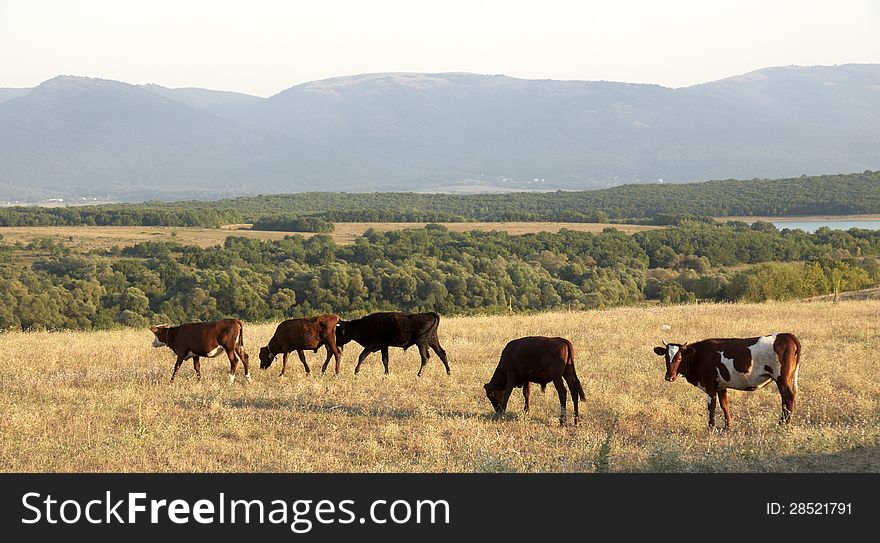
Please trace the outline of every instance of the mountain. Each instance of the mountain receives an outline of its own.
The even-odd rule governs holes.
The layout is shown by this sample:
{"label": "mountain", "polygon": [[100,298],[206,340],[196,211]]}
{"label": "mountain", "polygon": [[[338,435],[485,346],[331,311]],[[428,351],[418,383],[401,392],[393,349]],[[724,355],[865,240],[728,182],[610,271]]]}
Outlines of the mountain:
{"label": "mountain", "polygon": [[499,75],[390,73],[349,76],[300,84],[268,98],[203,89],[178,89],[68,76],[55,78],[4,101],[5,89],[0,89],[0,199],[59,196],[97,196],[124,199],[206,197],[321,190],[486,191],[534,189],[589,189],[635,182],[680,182],[710,179],[799,176],[880,168],[880,64],[770,68],[718,81],[677,89],[654,85],[582,81],[524,80]]}
{"label": "mountain", "polygon": [[219,107],[228,107],[261,101],[261,98],[241,93],[195,88],[177,88],[173,89],[153,84],[149,84],[142,87],[172,100],[177,101],[198,109],[206,110]]}
{"label": "mountain", "polygon": [[18,97],[23,96],[30,92],[33,89],[27,88],[0,88],[0,103],[8,101]]}
{"label": "mountain", "polygon": [[310,180],[298,180],[289,165],[298,164],[316,177],[338,163],[325,146],[299,137],[248,127],[196,108],[151,89],[108,80],[63,76],[45,82],[20,98],[0,104],[0,199],[30,200],[56,196],[96,196],[123,199],[196,197],[203,198],[249,191],[253,181],[294,191],[311,188]]}

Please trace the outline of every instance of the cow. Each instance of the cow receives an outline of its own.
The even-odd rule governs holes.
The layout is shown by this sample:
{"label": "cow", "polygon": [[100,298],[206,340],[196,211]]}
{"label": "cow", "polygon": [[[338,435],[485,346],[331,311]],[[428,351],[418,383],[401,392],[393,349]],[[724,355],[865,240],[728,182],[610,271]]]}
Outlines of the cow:
{"label": "cow", "polygon": [[388,355],[388,347],[401,347],[405,350],[415,344],[418,348],[421,359],[421,365],[417,374],[419,378],[430,356],[428,349],[430,347],[439,357],[445,366],[447,374],[451,374],[446,352],[440,344],[437,333],[441,315],[433,312],[411,314],[400,312],[382,312],[368,315],[359,319],[339,322],[336,329],[336,345],[343,346],[351,341],[355,341],[363,347],[354,370],[355,375],[359,373],[361,364],[370,353],[381,351],[385,374],[389,374]]}
{"label": "cow", "polygon": [[311,350],[315,352],[323,345],[326,349],[326,358],[322,368],[322,373],[326,372],[331,356],[335,356],[335,374],[339,373],[341,352],[336,343],[336,326],[339,320],[339,315],[323,315],[315,317],[290,319],[282,322],[278,325],[274,334],[266,346],[259,350],[260,369],[268,369],[278,354],[283,354],[281,373],[278,377],[284,377],[289,353],[296,350],[308,376],[311,372],[304,355],[304,350]]}
{"label": "cow", "polygon": [[230,363],[229,382],[234,382],[237,363],[240,359],[244,367],[245,379],[251,380],[248,367],[249,356],[244,350],[242,322],[236,319],[225,319],[217,321],[181,324],[177,326],[163,325],[154,326],[150,329],[154,335],[153,347],[167,346],[178,356],[171,377],[172,383],[183,360],[192,359],[197,378],[201,380],[200,357],[213,358],[225,351]]}
{"label": "cow", "polygon": [[578,399],[585,400],[585,393],[576,373],[573,355],[573,346],[569,340],[559,337],[530,336],[512,340],[503,349],[500,360],[490,381],[484,385],[486,395],[498,415],[505,412],[510,395],[515,387],[522,387],[525,404],[525,412],[529,412],[530,383],[538,383],[544,391],[547,383],[553,382],[559,395],[560,407],[560,424],[564,426],[566,417],[566,382],[572,397],[574,412],[574,422],[577,426],[579,416]]}
{"label": "cow", "polygon": [[678,375],[683,375],[689,383],[693,384],[706,394],[709,427],[714,429],[716,404],[719,399],[725,418],[725,429],[729,429],[731,422],[728,400],[728,389],[754,391],[775,380],[782,399],[782,414],[779,423],[788,423],[796,406],[798,368],[801,354],[801,346],[797,337],[790,333],[776,333],[766,336],[746,338],[712,338],[693,343],[664,343],[663,347],[655,347],[654,351],[657,355],[665,357],[666,367],[665,381],[674,382]]}

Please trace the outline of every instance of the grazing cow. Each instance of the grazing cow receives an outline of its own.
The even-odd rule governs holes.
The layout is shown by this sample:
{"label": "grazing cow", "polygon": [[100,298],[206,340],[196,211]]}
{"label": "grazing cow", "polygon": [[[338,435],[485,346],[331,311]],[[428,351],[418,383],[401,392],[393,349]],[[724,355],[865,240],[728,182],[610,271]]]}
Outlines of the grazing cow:
{"label": "grazing cow", "polygon": [[305,369],[306,374],[310,374],[310,369],[306,361],[303,351],[310,350],[317,352],[322,345],[326,347],[326,358],[322,368],[322,374],[326,371],[331,356],[335,356],[335,373],[339,374],[341,352],[336,343],[336,326],[339,320],[338,315],[322,315],[317,317],[288,319],[279,324],[273,336],[267,346],[261,348],[259,354],[261,370],[269,368],[278,354],[283,354],[281,376],[285,373],[289,352],[296,351]]}
{"label": "grazing cow", "polygon": [[566,389],[563,381],[567,384],[572,396],[574,411],[574,420],[576,426],[579,418],[578,399],[585,400],[585,393],[576,373],[571,342],[564,338],[535,336],[516,339],[509,342],[503,349],[500,360],[490,381],[484,385],[486,395],[497,413],[501,414],[505,411],[510,396],[514,387],[522,387],[525,404],[525,411],[529,412],[530,383],[534,382],[541,385],[543,391],[547,383],[553,382],[558,392],[560,404],[560,424],[564,424],[566,415]]}
{"label": "grazing cow", "polygon": [[182,324],[177,326],[163,325],[150,327],[155,337],[152,345],[157,348],[166,345],[178,356],[171,377],[172,383],[183,360],[192,359],[197,378],[201,380],[200,365],[200,357],[213,358],[225,351],[230,361],[229,383],[234,381],[237,362],[242,361],[246,379],[250,381],[248,363],[249,355],[244,351],[242,322],[236,319],[224,319],[220,321]]}
{"label": "grazing cow", "polygon": [[782,415],[779,423],[787,423],[794,412],[797,393],[797,379],[801,350],[800,342],[792,333],[778,333],[760,337],[709,339],[690,344],[668,344],[654,349],[655,354],[665,357],[666,367],[665,380],[671,382],[675,381],[678,375],[684,375],[687,381],[696,386],[706,394],[708,407],[709,427],[715,427],[714,415],[716,406],[716,399],[720,399],[721,407],[725,417],[726,429],[730,426],[731,420],[728,402],[728,389],[752,391],[762,387],[772,381],[776,382],[782,401]]}
{"label": "grazing cow", "polygon": [[440,317],[436,312],[412,314],[398,312],[385,312],[371,314],[359,319],[348,321],[340,321],[336,329],[336,345],[343,346],[353,340],[364,347],[358,358],[354,373],[357,374],[364,359],[371,353],[381,351],[385,374],[389,374],[388,347],[401,347],[405,350],[415,344],[418,348],[421,360],[418,376],[420,376],[430,356],[428,346],[440,357],[449,375],[450,370],[446,353],[440,344],[437,333]]}

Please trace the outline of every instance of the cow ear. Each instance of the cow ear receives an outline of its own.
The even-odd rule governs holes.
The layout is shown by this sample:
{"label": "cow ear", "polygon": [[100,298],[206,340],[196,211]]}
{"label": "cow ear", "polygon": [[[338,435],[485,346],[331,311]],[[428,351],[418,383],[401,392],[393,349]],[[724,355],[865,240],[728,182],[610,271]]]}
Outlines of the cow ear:
{"label": "cow ear", "polygon": [[157,333],[159,328],[155,325],[150,328],[150,329],[153,334]]}
{"label": "cow ear", "polygon": [[665,355],[667,351],[665,348],[659,346],[654,348],[654,352],[658,355],[660,356],[664,356]]}

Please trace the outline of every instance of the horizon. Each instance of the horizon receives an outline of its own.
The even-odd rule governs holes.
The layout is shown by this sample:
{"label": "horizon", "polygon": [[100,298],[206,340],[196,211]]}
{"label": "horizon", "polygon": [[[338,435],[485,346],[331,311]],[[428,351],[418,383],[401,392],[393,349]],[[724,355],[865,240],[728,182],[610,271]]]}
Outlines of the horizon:
{"label": "horizon", "polygon": [[364,4],[348,0],[332,0],[315,6],[259,0],[249,2],[193,0],[182,4],[164,0],[126,3],[98,0],[78,2],[1,0],[0,5],[0,65],[4,65],[3,88],[31,88],[59,74],[73,74],[134,84],[152,83],[169,88],[201,88],[268,97],[296,85],[355,74],[384,73],[445,73],[504,74],[512,78],[575,81],[609,81],[680,88],[776,66],[825,66],[880,63],[880,41],[873,29],[880,20],[880,4],[866,0],[796,2],[788,0],[768,4],[755,0],[706,4],[693,0],[678,0],[661,3],[634,0],[612,4],[552,0],[542,3],[490,0],[476,4],[458,0],[440,3],[385,0]]}
{"label": "horizon", "polygon": [[690,85],[678,87],[669,87],[655,82],[643,82],[637,83],[613,80],[559,79],[544,77],[519,77],[501,73],[480,73],[461,71],[429,72],[406,72],[402,71],[370,72],[346,74],[313,80],[298,82],[284,88],[269,96],[261,96],[234,89],[220,89],[194,86],[178,87],[169,87],[154,82],[136,83],[123,80],[79,74],[58,74],[39,82],[32,86],[17,87],[0,84],[0,89],[31,90],[54,79],[67,78],[114,82],[135,86],[156,86],[173,90],[193,89],[220,92],[227,92],[261,98],[269,98],[292,88],[318,82],[342,79],[375,76],[416,75],[432,76],[453,75],[470,75],[482,77],[499,77],[527,81],[546,81],[592,83],[606,83],[657,86],[674,90],[682,89],[736,78],[768,70],[785,69],[837,68],[849,66],[880,66],[880,62],[860,63],[858,61],[838,64],[828,65],[792,65],[766,66],[757,68],[744,72],[726,75],[716,79],[697,82]]}

